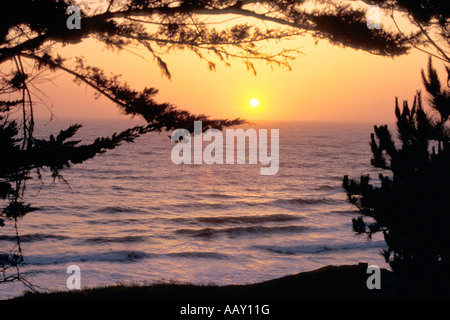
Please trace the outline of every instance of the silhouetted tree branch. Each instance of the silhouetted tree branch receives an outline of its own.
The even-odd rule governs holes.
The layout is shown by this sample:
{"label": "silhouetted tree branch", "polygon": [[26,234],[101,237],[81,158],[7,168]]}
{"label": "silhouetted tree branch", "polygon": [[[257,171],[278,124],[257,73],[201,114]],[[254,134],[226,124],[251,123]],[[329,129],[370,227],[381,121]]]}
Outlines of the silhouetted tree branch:
{"label": "silhouetted tree branch", "polygon": [[[450,63],[450,33],[449,16],[450,12],[447,0],[373,0],[363,1],[371,5],[377,5],[384,10],[393,20],[399,35],[405,39],[409,45],[434,57],[447,63]],[[406,27],[399,28],[396,17],[397,12],[400,17],[406,18],[409,22]],[[413,29],[406,32],[407,29]]]}

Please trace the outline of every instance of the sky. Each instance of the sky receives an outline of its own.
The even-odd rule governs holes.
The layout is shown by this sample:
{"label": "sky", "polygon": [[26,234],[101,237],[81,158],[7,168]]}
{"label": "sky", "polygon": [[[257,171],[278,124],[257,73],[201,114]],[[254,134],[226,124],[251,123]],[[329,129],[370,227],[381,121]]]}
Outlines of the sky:
{"label": "sky", "polygon": [[[308,35],[277,43],[268,42],[267,49],[276,53],[284,47],[297,48],[302,51],[291,64],[292,71],[274,66],[273,70],[264,63],[255,63],[257,75],[247,71],[246,67],[240,60],[230,60],[231,68],[218,63],[216,71],[208,71],[207,63],[188,51],[170,53],[162,56],[171,71],[172,80],[163,77],[151,55],[143,48],[135,48],[131,51],[112,52],[90,38],[81,44],[66,46],[59,51],[69,56],[84,56],[90,65],[104,68],[107,73],[121,74],[124,81],[134,88],[154,87],[160,90],[155,99],[159,102],[170,102],[182,109],[198,114],[205,114],[218,119],[231,119],[240,117],[253,122],[264,121],[339,121],[385,123],[394,121],[394,98],[412,101],[417,90],[422,88],[420,70],[426,67],[428,58],[426,54],[413,49],[408,55],[392,58],[373,55],[365,52],[331,45],[324,39],[315,45],[315,40]],[[35,117],[40,118],[50,118],[51,114],[58,118],[126,118],[113,103],[104,98],[95,99],[93,90],[83,85],[78,87],[69,76],[59,73],[55,79],[37,86],[47,94],[45,99],[47,106],[39,105],[35,107]],[[253,99],[259,100],[259,107],[251,107],[249,103]],[[444,70],[442,63],[434,61],[440,72]]]}

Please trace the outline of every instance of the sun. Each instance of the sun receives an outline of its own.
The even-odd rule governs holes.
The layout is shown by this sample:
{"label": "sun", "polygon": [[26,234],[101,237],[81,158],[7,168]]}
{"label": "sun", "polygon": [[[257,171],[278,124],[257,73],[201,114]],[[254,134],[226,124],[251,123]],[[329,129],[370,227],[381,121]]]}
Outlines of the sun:
{"label": "sun", "polygon": [[251,105],[249,106],[255,107],[259,106],[259,100],[257,99],[252,99],[253,100],[250,100],[249,104]]}

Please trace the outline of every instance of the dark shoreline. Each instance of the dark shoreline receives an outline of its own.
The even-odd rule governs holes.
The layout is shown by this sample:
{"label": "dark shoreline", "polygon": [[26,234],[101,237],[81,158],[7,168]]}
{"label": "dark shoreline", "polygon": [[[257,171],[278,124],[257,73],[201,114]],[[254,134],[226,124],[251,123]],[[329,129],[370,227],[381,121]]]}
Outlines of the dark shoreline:
{"label": "dark shoreline", "polygon": [[368,289],[366,283],[369,276],[367,272],[367,264],[357,265],[327,266],[313,271],[304,272],[254,284],[218,286],[214,285],[198,285],[179,283],[159,283],[148,285],[118,285],[70,291],[62,291],[46,293],[28,293],[10,300],[143,300],[166,301],[212,301],[219,300],[224,301],[228,300],[237,301],[282,301],[305,300],[381,300],[414,299],[445,299],[443,296],[426,295],[422,292],[418,295],[398,288],[398,282],[394,289],[394,274],[389,270],[381,269],[381,289]]}

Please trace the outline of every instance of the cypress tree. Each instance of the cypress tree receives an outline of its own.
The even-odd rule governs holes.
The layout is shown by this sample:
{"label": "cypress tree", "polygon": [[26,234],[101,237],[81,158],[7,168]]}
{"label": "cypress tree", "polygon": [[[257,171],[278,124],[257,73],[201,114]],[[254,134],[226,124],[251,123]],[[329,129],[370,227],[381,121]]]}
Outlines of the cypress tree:
{"label": "cypress tree", "polygon": [[449,284],[448,277],[450,262],[450,129],[449,125],[450,107],[450,91],[442,86],[430,57],[427,70],[422,70],[422,80],[428,96],[428,107],[424,108],[421,92],[417,92],[411,106],[406,100],[400,108],[397,98],[395,102],[395,110],[397,135],[396,140],[386,125],[375,126],[371,138],[370,144],[373,156],[370,165],[384,170],[379,175],[379,184],[375,185],[368,175],[362,175],[359,181],[344,177],[343,186],[350,202],[360,209],[361,216],[353,219],[353,230],[358,234],[366,234],[370,240],[373,234],[381,231],[388,247],[381,252],[393,270],[402,279],[415,284],[417,288],[442,289]]}

